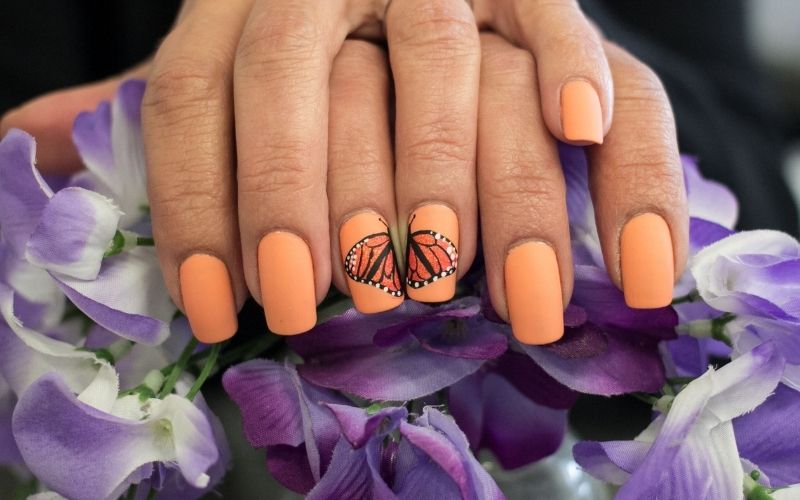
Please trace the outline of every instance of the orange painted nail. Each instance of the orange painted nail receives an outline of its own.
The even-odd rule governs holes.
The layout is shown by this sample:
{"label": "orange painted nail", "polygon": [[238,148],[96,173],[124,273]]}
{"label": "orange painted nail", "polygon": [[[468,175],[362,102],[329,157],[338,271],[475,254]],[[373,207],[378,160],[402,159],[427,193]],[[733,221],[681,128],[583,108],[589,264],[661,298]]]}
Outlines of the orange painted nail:
{"label": "orange painted nail", "polygon": [[602,112],[598,95],[591,84],[582,80],[573,80],[565,83],[561,90],[561,110],[562,128],[565,138],[570,141],[590,142],[597,144],[603,144],[603,125]]}
{"label": "orange painted nail", "polygon": [[409,221],[407,257],[406,292],[411,299],[422,302],[443,302],[452,298],[455,294],[457,274],[459,225],[455,212],[446,206],[435,203],[418,208],[412,215]]}
{"label": "orange painted nail", "polygon": [[513,334],[522,343],[539,345],[554,342],[561,338],[564,332],[563,314],[564,310],[561,285],[557,259],[554,251],[547,243],[537,242],[527,242],[511,249],[506,257],[505,266],[505,286],[509,316]]}
{"label": "orange painted nail", "polygon": [[650,309],[668,306],[672,301],[674,278],[674,263],[672,243],[669,227],[663,218],[650,212],[633,218],[626,223],[622,231],[620,245],[622,287],[627,305],[632,308]]}
{"label": "orange painted nail", "polygon": [[219,258],[205,254],[193,254],[180,265],[179,274],[181,296],[186,314],[195,337],[203,343],[217,343],[231,338],[238,329],[237,312],[229,274],[226,266]]}
{"label": "orange painted nail", "polygon": [[316,323],[316,309],[315,286],[311,253],[305,241],[297,235],[288,232],[276,231],[264,236],[258,245],[258,261],[261,296],[268,327],[272,332],[281,335],[293,335],[309,331]]}
{"label": "orange painted nail", "polygon": [[394,249],[386,222],[376,212],[365,212],[351,216],[340,228],[340,248],[346,274],[349,278],[347,284],[355,306],[361,313],[377,313],[395,308],[403,302],[403,289],[397,266]]}

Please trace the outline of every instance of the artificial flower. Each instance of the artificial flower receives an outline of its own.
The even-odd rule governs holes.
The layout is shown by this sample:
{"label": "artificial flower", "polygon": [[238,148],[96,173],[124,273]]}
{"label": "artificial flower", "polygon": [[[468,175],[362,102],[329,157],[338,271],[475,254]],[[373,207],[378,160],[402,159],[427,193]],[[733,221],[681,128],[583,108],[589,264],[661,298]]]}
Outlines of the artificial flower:
{"label": "artificial flower", "polygon": [[[34,139],[22,131],[11,130],[0,143],[0,232],[14,255],[49,273],[63,292],[75,305],[96,322],[114,333],[134,341],[153,345],[162,342],[169,333],[169,323],[176,309],[167,295],[153,248],[131,245],[127,241],[149,236],[149,217],[144,179],[145,169],[141,139],[139,108],[144,87],[142,82],[130,81],[121,85],[113,105],[101,104],[97,111],[80,115],[75,126],[75,141],[88,169],[78,175],[69,186],[54,193],[34,166],[35,146]],[[107,257],[111,248],[122,253]]]}
{"label": "artificial flower", "polygon": [[617,496],[620,500],[645,498],[726,500],[742,496],[744,476],[734,432],[733,419],[753,410],[768,398],[778,385],[783,369],[783,360],[773,344],[763,344],[718,370],[710,369],[702,376],[694,380],[675,396],[667,396],[656,406],[663,412],[634,441],[586,442],[578,443],[574,448],[574,455],[578,464],[594,476],[614,484],[622,484]]}

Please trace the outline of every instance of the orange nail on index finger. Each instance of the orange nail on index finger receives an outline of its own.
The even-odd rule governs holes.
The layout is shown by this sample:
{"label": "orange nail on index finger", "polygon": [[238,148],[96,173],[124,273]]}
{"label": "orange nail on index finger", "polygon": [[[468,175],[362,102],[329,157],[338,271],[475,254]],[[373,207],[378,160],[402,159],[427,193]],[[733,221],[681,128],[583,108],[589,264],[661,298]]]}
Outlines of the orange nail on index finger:
{"label": "orange nail on index finger", "polygon": [[237,314],[230,278],[226,265],[219,258],[206,254],[193,254],[180,265],[179,276],[183,305],[193,333],[198,340],[205,343],[215,343],[224,341],[233,336],[238,327]]}

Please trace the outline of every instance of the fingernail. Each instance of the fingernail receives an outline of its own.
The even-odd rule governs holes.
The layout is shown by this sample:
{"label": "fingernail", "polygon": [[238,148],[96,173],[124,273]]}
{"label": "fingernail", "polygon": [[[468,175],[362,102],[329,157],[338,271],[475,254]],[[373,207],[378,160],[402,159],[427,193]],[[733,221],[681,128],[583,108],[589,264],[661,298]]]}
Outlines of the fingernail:
{"label": "fingernail", "polygon": [[511,249],[506,257],[505,266],[505,285],[509,316],[513,334],[521,343],[541,345],[553,342],[561,338],[564,332],[563,315],[564,310],[561,285],[557,259],[553,248],[542,242],[527,242]]}
{"label": "fingernail", "polygon": [[572,80],[563,85],[561,92],[561,108],[562,128],[565,138],[570,141],[583,141],[598,144],[603,144],[603,125],[602,114],[599,97],[592,85],[582,80]]}
{"label": "fingernail", "polygon": [[231,338],[238,329],[237,312],[229,274],[226,266],[219,258],[205,254],[193,254],[180,265],[179,274],[181,296],[186,314],[195,337],[203,343],[217,343]]}
{"label": "fingernail", "polygon": [[409,219],[407,262],[406,288],[409,298],[422,302],[443,302],[452,298],[455,294],[457,274],[459,229],[457,217],[454,211],[445,205],[431,204],[418,208]]}
{"label": "fingernail", "polygon": [[670,304],[672,300],[674,279],[674,262],[671,235],[667,224],[663,218],[650,212],[633,218],[626,223],[622,231],[620,245],[622,286],[626,303],[630,308],[645,309],[664,307]]}
{"label": "fingernail", "polygon": [[302,238],[289,232],[275,231],[263,237],[258,246],[258,261],[261,296],[269,330],[280,335],[295,335],[309,330],[316,324],[316,304],[312,257],[308,246]]}
{"label": "fingernail", "polygon": [[344,266],[348,279],[347,284],[356,309],[363,313],[375,313],[393,309],[403,302],[402,282],[398,272],[394,249],[386,222],[376,212],[365,212],[354,215],[345,221],[340,230],[340,248]]}

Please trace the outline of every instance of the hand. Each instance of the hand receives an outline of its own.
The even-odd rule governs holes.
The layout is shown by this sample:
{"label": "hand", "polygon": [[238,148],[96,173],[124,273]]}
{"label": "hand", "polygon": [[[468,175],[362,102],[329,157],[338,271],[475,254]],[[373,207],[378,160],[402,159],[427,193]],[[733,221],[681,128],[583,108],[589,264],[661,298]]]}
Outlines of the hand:
{"label": "hand", "polygon": [[[202,340],[219,341],[235,331],[235,312],[249,292],[264,305],[271,330],[294,334],[314,325],[314,306],[324,295],[332,276],[339,289],[349,288],[359,309],[374,312],[396,305],[397,276],[391,276],[394,254],[381,233],[412,237],[407,288],[410,298],[427,301],[447,300],[475,256],[477,207],[475,156],[479,77],[482,87],[478,176],[488,275],[493,303],[502,316],[510,319],[522,341],[540,343],[560,337],[560,311],[569,299],[572,281],[563,186],[552,136],[579,145],[600,143],[610,127],[613,90],[605,47],[573,1],[543,2],[517,0],[475,3],[475,18],[462,1],[395,0],[388,8],[368,2],[328,3],[320,10],[312,2],[238,1],[222,6],[208,0],[189,2],[153,61],[133,71],[150,76],[143,114],[155,238],[167,286]],[[620,268],[642,251],[619,252],[619,228],[633,215],[648,211],[661,214],[670,226],[662,235],[659,270],[674,258],[674,272],[681,271],[685,257],[685,209],[671,114],[662,89],[649,71],[621,55],[616,65],[633,67],[615,87],[627,95],[630,109],[638,102],[654,106],[629,112],[631,127],[618,126],[592,154],[592,182],[605,258],[612,279],[622,285]],[[5,118],[4,127],[24,125],[48,100],[61,99],[60,116],[68,116],[111,93],[116,83],[111,81],[41,100]],[[393,182],[387,65],[365,42],[342,42],[349,32],[372,36],[381,20],[385,24],[396,94],[395,170]],[[647,307],[664,304],[667,285],[662,275],[653,301],[651,284],[635,270],[623,273],[629,304]],[[530,55],[486,34],[482,75],[476,19],[534,53],[536,72]],[[385,268],[353,266],[353,262],[375,264],[357,243],[371,234]],[[40,138],[64,137],[67,126],[41,130]],[[44,150],[40,165],[65,157]],[[348,52],[358,53],[370,63],[354,64]],[[355,281],[381,279],[381,290]],[[517,245],[534,239],[548,246]],[[351,272],[342,271],[339,251]],[[647,173],[634,170],[640,163],[648,166]],[[630,133],[646,123],[645,133]]]}

